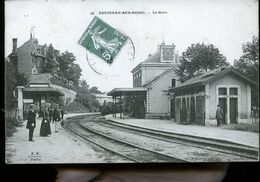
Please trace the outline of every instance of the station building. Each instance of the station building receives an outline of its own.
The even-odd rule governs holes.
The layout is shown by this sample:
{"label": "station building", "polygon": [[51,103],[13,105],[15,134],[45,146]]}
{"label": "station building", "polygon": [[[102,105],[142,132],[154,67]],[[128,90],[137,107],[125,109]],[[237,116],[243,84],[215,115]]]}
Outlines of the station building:
{"label": "station building", "polygon": [[[108,95],[113,97],[114,105],[119,104],[123,113],[119,114],[121,118],[125,111],[129,111],[132,116],[139,118],[164,117],[169,117],[171,112],[171,104],[167,94],[169,88],[176,85],[178,81],[177,77],[174,70],[177,65],[178,56],[176,53],[174,44],[167,45],[163,42],[158,47],[157,52],[152,55],[150,55],[147,59],[140,63],[131,71],[133,76],[133,88],[116,88],[109,92]],[[119,102],[115,102],[118,97]],[[113,116],[116,116],[116,110]]]}
{"label": "station building", "polygon": [[221,67],[207,72],[199,76],[190,79],[176,86],[169,89],[170,99],[175,102],[175,110],[174,108],[175,121],[180,123],[187,124],[212,125],[217,125],[216,116],[217,105],[220,105],[224,114],[224,123],[228,124],[247,123],[251,122],[251,87],[255,87],[257,84],[231,66],[228,67]]}
{"label": "station building", "polygon": [[112,96],[114,104],[114,111],[113,116],[116,117],[116,113],[120,112],[120,118],[124,118],[125,113],[137,118],[172,118],[177,122],[183,124],[217,125],[216,116],[217,105],[219,104],[224,112],[224,124],[247,123],[251,122],[251,88],[257,84],[231,66],[225,67],[220,67],[193,78],[181,83],[176,73],[176,69],[178,61],[178,56],[175,52],[175,45],[166,45],[162,43],[155,54],[151,55],[144,61],[139,64],[132,70],[133,78],[133,88],[116,88],[110,91],[108,95]]}
{"label": "station building", "polygon": [[19,47],[17,47],[17,38],[13,38],[13,48],[12,52],[8,57],[16,71],[19,73],[23,73],[29,79],[29,83],[24,87],[19,85],[17,88],[16,96],[18,100],[18,108],[17,112],[19,120],[23,120],[23,115],[25,110],[31,102],[36,105],[36,110],[41,111],[43,106],[46,102],[51,103],[53,100],[53,98],[57,98],[61,99],[66,103],[73,102],[76,96],[76,93],[73,89],[73,83],[67,80],[56,75],[51,75],[48,73],[41,73],[40,71],[42,66],[45,64],[46,58],[47,45],[39,45],[37,39],[33,37],[33,33],[30,33],[30,39],[23,44]]}

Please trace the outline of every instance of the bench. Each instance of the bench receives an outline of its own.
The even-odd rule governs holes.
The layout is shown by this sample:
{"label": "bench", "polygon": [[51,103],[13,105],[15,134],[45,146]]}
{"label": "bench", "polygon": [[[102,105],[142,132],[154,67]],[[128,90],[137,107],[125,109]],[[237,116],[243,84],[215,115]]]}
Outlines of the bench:
{"label": "bench", "polygon": [[151,119],[155,118],[164,119],[168,119],[168,121],[171,117],[169,113],[148,113],[148,117],[147,118]]}

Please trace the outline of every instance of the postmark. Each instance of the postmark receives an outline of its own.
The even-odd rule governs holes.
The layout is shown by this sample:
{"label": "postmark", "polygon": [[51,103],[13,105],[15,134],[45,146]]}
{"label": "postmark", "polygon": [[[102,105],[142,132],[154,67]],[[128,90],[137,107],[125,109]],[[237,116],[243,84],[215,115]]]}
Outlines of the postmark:
{"label": "postmark", "polygon": [[83,34],[78,42],[78,43],[84,47],[89,51],[104,60],[109,64],[112,64],[121,49],[125,44],[128,39],[128,36],[121,32],[117,30],[96,16],[95,16]]}

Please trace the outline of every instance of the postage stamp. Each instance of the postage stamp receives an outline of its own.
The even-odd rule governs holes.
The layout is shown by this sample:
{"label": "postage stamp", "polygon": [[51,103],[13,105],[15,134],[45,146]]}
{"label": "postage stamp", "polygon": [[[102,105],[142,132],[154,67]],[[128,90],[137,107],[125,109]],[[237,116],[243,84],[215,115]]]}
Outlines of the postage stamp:
{"label": "postage stamp", "polygon": [[89,51],[106,61],[107,63],[112,64],[115,58],[119,52],[126,42],[128,37],[111,26],[96,16],[94,18],[78,42],[78,43],[84,47]]}

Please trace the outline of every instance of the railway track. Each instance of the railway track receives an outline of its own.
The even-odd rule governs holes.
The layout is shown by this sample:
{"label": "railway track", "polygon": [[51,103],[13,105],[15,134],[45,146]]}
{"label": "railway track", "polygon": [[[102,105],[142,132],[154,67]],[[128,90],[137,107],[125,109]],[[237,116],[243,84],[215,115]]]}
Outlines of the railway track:
{"label": "railway track", "polygon": [[[222,155],[227,158],[226,160],[219,157],[217,161],[233,161],[228,159],[231,157],[235,161],[258,161],[258,150],[255,148],[224,141],[225,142],[198,137],[194,137],[148,129],[117,122],[105,120],[100,120],[99,114],[94,116],[84,116],[74,117],[69,121],[67,123],[68,127],[73,133],[106,150],[134,162],[140,162],[144,163],[149,162],[182,162],[205,161],[203,155],[203,149],[207,153],[213,156]],[[197,155],[201,155],[200,158],[193,160],[191,156],[185,157],[181,156],[181,160],[178,154],[176,155],[176,147],[171,151],[175,154],[171,155],[170,153],[158,151],[152,147],[148,147],[144,145],[135,144],[134,140],[127,142],[128,141],[117,136],[113,137],[113,130],[117,135],[117,131],[126,132],[133,135],[143,136],[149,138],[157,139],[157,143],[162,141],[171,144],[175,143],[183,146],[186,152],[190,153],[188,149],[191,148],[197,148],[198,150]],[[98,126],[102,126],[104,131],[100,130]],[[147,148],[139,147],[141,146],[145,146]],[[92,125],[98,125],[96,126],[90,126]],[[164,147],[162,147],[163,151]]]}
{"label": "railway track", "polygon": [[164,141],[173,142],[189,146],[192,146],[208,150],[221,152],[223,153],[235,155],[248,158],[251,159],[256,160],[258,159],[258,155],[259,149],[257,148],[247,146],[226,141],[211,139],[204,138],[200,137],[184,135],[161,131],[134,126],[128,124],[115,122],[110,120],[102,121],[96,120],[96,122],[107,127],[112,128],[125,129],[129,131],[129,130],[139,135],[146,136],[148,136],[152,138],[159,139]]}
{"label": "railway track", "polygon": [[[76,135],[108,151],[125,158],[131,161],[138,163],[145,163],[158,162],[162,163],[177,162],[179,163],[184,162],[188,162],[188,161],[176,158],[172,156],[168,155],[142,147],[133,144],[110,136],[105,135],[101,133],[85,127],[79,124],[79,119],[82,119],[82,116],[77,117],[71,118],[64,122],[64,127]],[[89,119],[93,119],[93,116],[89,116],[88,120]],[[96,117],[98,116],[94,116],[94,118]]]}

